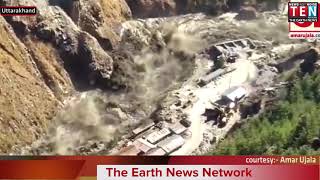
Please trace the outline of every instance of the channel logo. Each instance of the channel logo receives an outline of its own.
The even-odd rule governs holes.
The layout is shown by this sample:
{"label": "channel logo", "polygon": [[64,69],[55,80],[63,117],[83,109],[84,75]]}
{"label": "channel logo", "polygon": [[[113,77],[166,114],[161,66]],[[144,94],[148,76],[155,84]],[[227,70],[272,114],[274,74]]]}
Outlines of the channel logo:
{"label": "channel logo", "polygon": [[288,4],[288,11],[289,33],[289,37],[292,39],[320,39],[320,20],[319,16],[320,4],[320,0],[314,0],[306,2],[305,1],[307,0],[291,0]]}
{"label": "channel logo", "polygon": [[288,10],[289,10],[288,14],[289,18],[288,17],[289,22],[317,22],[318,20],[318,3],[316,2],[289,2]]}
{"label": "channel logo", "polygon": [[0,16],[33,16],[37,14],[37,8],[33,6],[0,6]]}

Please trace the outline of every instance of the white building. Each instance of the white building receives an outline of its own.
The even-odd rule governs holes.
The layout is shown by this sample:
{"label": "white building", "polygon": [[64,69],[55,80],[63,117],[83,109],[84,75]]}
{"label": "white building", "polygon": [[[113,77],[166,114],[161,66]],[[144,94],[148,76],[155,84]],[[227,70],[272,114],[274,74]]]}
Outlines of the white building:
{"label": "white building", "polygon": [[159,143],[158,146],[162,148],[163,150],[169,154],[178,149],[183,145],[184,145],[185,141],[184,138],[183,138],[179,135],[174,135],[170,137]]}
{"label": "white building", "polygon": [[172,132],[176,134],[180,134],[186,131],[188,129],[180,123],[179,122],[175,124],[170,126],[169,128]]}
{"label": "white building", "polygon": [[166,137],[171,134],[171,131],[168,129],[167,128],[163,128],[163,129],[156,131],[152,132],[151,134],[147,135],[146,139],[151,143],[154,144],[158,142]]}
{"label": "white building", "polygon": [[235,87],[237,88],[233,88],[227,91],[223,96],[223,98],[225,98],[230,101],[235,102],[236,100],[240,100],[245,97],[247,96],[247,90],[245,88],[241,87]]}
{"label": "white building", "polygon": [[155,124],[156,123],[152,122],[147,124],[137,127],[139,128],[134,129],[133,132],[134,135],[137,135],[149,129],[155,125]]}

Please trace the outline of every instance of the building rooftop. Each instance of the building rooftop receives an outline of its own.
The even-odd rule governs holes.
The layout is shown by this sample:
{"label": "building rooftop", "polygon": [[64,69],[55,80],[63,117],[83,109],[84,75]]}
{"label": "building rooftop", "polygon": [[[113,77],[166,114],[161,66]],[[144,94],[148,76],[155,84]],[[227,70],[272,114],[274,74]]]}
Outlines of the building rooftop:
{"label": "building rooftop", "polygon": [[168,153],[171,153],[181,147],[185,142],[184,138],[183,138],[179,135],[174,135],[170,137],[159,143],[158,146],[162,148],[162,149]]}
{"label": "building rooftop", "polygon": [[172,132],[176,134],[180,134],[187,130],[187,128],[180,123],[178,121],[178,123],[171,125],[169,128]]}
{"label": "building rooftop", "polygon": [[146,153],[146,155],[151,156],[163,156],[167,154],[163,149],[159,148],[154,148],[156,149],[153,149]]}
{"label": "building rooftop", "polygon": [[243,48],[247,47],[252,49],[256,47],[252,40],[248,38],[243,38],[245,39],[232,40],[219,43],[215,44],[215,46],[224,48],[225,49],[229,49],[231,47],[236,47]]}
{"label": "building rooftop", "polygon": [[142,125],[137,128],[133,130],[134,135],[137,135],[147,130],[156,124],[153,122],[152,122],[144,125]]}
{"label": "building rooftop", "polygon": [[245,88],[241,87],[237,87],[235,88],[229,89],[223,96],[229,100],[234,102],[235,101],[237,100],[235,99],[240,99],[246,96],[247,94],[247,90]]}
{"label": "building rooftop", "polygon": [[153,132],[146,137],[146,138],[150,143],[154,144],[163,139],[172,133],[171,132],[169,129],[165,128],[162,129],[157,131],[155,131]]}
{"label": "building rooftop", "polygon": [[134,144],[136,148],[145,153],[154,148],[156,148],[156,146],[152,144],[141,138],[139,139],[137,139],[136,142],[135,140],[133,144]]}

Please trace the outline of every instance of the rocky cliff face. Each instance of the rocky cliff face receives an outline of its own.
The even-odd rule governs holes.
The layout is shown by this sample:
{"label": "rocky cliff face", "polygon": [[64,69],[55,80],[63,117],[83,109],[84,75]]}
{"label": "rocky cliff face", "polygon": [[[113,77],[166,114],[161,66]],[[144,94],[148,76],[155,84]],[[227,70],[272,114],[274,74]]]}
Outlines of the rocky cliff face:
{"label": "rocky cliff face", "polygon": [[[47,61],[51,54],[49,46],[44,45],[36,51],[38,58],[43,57],[44,58],[38,61],[33,58],[27,47],[15,36],[13,31],[8,23],[1,17],[0,20],[0,34],[1,38],[0,45],[0,84],[0,124],[1,128],[0,143],[0,153],[8,153],[8,151],[13,145],[20,144],[30,143],[41,135],[53,116],[56,108],[59,104],[58,98],[56,98],[52,90],[47,86],[46,82],[51,80],[45,77],[41,71],[48,72],[52,72],[52,78],[54,79],[53,83],[60,80],[63,87],[67,89],[69,83],[68,79],[63,77],[63,71],[59,73],[59,68],[55,68],[55,63],[51,63]],[[49,60],[55,62],[55,58]]]}
{"label": "rocky cliff face", "polygon": [[[65,11],[57,6],[51,6],[44,1],[35,0],[31,1],[12,1],[5,4],[14,5],[37,5],[39,13],[36,17],[26,18],[13,18],[8,20],[16,31],[22,31],[22,26],[24,33],[19,33],[22,39],[35,39],[38,41],[46,42],[53,46],[57,49],[58,55],[62,57],[63,65],[77,89],[85,89],[91,85],[96,85],[105,83],[110,77],[113,70],[112,59],[106,50],[111,50],[114,44],[116,44],[119,40],[118,36],[115,33],[105,20],[102,11],[100,4],[96,6],[101,8],[94,9],[94,2],[91,7],[86,6],[82,6],[78,9],[80,12],[80,19],[77,21],[68,16],[69,11]],[[76,5],[73,3],[72,8]]]}
{"label": "rocky cliff face", "polygon": [[0,91],[0,125],[1,129],[0,144],[0,152],[6,153],[14,146],[28,144],[44,134],[50,121],[55,115],[60,106],[66,98],[78,90],[86,90],[107,84],[113,71],[113,59],[106,50],[112,50],[120,39],[114,30],[117,25],[132,15],[125,2],[104,0],[98,1],[62,1],[24,0],[16,0],[10,1],[0,0],[0,5],[8,5],[37,6],[39,15],[31,17],[0,17],[0,33],[2,38],[0,44],[0,63],[0,80],[1,84]]}
{"label": "rocky cliff face", "polygon": [[69,13],[71,17],[78,26],[83,30],[87,32],[96,37],[104,49],[108,50],[112,50],[116,47],[119,40],[119,36],[114,32],[115,27],[125,20],[131,17],[131,12],[129,8],[124,0],[117,1],[99,0],[82,0],[78,1],[74,1],[70,10]]}
{"label": "rocky cliff face", "polygon": [[179,14],[178,13],[177,4],[175,0],[154,0],[156,1],[150,0],[127,0],[128,5],[129,5],[132,10],[135,17],[142,17],[140,18],[152,17],[171,16]]}

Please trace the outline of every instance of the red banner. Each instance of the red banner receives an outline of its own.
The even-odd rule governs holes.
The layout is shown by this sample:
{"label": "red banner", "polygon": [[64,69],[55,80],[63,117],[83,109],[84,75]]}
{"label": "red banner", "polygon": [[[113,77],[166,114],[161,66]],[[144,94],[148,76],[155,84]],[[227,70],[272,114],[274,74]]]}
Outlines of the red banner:
{"label": "red banner", "polygon": [[125,167],[130,170],[137,165],[150,165],[144,167],[161,167],[163,171],[167,170],[171,172],[168,168],[173,167],[186,167],[199,171],[196,175],[201,176],[204,171],[204,176],[208,176],[209,171],[211,173],[211,166],[216,172],[234,169],[240,169],[247,168],[253,171],[251,179],[281,179],[300,180],[304,179],[311,180],[319,180],[319,157],[313,156],[226,156],[188,156],[166,157],[122,157],[100,156],[53,156],[51,157],[3,157],[0,161],[0,179],[77,179],[83,177],[97,177],[97,166],[100,165],[118,165],[130,165]]}

